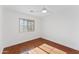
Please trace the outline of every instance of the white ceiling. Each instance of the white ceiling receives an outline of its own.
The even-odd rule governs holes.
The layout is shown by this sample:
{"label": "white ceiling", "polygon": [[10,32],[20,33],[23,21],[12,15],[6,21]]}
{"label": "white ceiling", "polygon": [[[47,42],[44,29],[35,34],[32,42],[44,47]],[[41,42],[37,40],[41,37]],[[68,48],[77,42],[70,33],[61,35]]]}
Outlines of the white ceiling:
{"label": "white ceiling", "polygon": [[[79,6],[69,5],[6,5],[8,6],[4,6],[4,7],[18,11],[22,13],[31,14],[31,15],[40,16],[53,15],[57,14],[62,15],[68,15],[73,14],[76,10],[74,9],[78,9],[79,11]],[[49,12],[45,14],[40,11],[44,8],[42,7],[46,7],[48,11]],[[30,10],[33,10],[33,12],[30,12]]]}

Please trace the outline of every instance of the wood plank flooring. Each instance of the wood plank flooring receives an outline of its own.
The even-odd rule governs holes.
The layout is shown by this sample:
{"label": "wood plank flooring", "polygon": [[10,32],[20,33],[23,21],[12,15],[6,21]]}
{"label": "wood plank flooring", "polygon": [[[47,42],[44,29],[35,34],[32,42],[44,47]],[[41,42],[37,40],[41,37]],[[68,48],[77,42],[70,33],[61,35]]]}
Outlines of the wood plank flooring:
{"label": "wood plank flooring", "polygon": [[66,52],[59,49],[51,46],[45,43],[41,45],[28,51],[25,51],[21,53],[24,54],[28,54],[26,53],[31,54],[68,54]]}
{"label": "wood plank flooring", "polygon": [[38,38],[36,39],[35,39],[25,42],[15,45],[8,47],[4,48],[3,53],[4,54],[19,54],[25,51],[28,51],[32,49],[41,45],[45,43],[51,46],[66,52],[68,54],[79,54],[79,51],[76,50],[62,45],[48,40],[43,38]]}

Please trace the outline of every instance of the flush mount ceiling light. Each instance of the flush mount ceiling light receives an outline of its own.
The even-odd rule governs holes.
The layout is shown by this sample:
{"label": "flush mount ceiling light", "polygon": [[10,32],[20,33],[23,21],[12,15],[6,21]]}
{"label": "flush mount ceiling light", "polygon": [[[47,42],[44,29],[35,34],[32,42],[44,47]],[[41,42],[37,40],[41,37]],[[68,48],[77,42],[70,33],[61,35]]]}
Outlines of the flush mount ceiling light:
{"label": "flush mount ceiling light", "polygon": [[[32,9],[31,10],[30,8],[29,13],[34,14],[45,14],[43,15],[47,14],[46,15],[54,14],[54,11],[49,8],[45,6],[44,5],[41,9],[40,7],[37,9],[38,8],[34,9],[36,8]],[[40,9],[39,10],[39,8],[40,8]]]}
{"label": "flush mount ceiling light", "polygon": [[42,11],[42,13],[47,13],[48,12],[46,8],[43,8]]}

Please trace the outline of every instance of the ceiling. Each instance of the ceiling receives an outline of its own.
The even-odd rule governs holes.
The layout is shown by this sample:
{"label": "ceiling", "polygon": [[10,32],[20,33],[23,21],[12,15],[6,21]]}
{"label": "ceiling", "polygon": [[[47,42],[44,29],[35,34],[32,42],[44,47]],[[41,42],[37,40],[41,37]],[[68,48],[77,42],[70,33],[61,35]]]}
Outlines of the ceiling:
{"label": "ceiling", "polygon": [[[75,9],[79,10],[79,6],[71,5],[6,5],[8,6],[4,6],[4,7],[18,11],[22,13],[29,14],[37,16],[45,16],[58,14],[61,15],[68,15],[73,14],[76,10]],[[48,12],[46,13],[42,13],[41,11],[44,7],[47,8]]]}

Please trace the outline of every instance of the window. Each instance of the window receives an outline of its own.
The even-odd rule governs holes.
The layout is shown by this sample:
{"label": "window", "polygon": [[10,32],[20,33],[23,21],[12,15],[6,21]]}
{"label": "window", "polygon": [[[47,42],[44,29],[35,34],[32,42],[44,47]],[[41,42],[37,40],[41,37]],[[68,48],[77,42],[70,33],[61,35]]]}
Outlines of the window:
{"label": "window", "polygon": [[19,32],[27,32],[25,31],[29,32],[33,32],[35,29],[35,24],[34,20],[30,20],[22,18],[20,18],[19,21]]}

